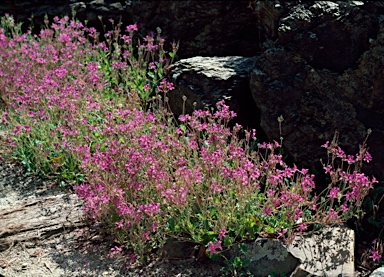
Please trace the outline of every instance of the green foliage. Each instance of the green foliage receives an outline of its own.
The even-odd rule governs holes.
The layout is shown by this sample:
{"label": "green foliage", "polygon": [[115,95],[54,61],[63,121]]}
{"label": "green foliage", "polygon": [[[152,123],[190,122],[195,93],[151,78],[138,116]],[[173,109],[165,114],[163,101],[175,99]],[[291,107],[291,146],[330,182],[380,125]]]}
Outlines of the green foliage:
{"label": "green foliage", "polygon": [[[225,262],[226,266],[220,269],[223,274],[223,276],[230,276],[234,277],[241,276],[246,276],[251,277],[254,275],[247,268],[249,265],[251,261],[248,259],[245,260],[238,256],[236,256],[226,260]],[[237,245],[239,249],[240,255],[244,255],[247,251],[247,245],[244,243],[240,243]]]}
{"label": "green foliage", "polygon": [[384,187],[377,187],[373,189],[372,189],[369,194],[364,200],[362,206],[363,209],[367,215],[366,220],[376,228],[381,229],[384,227],[384,206],[380,205],[382,201],[384,198]]}

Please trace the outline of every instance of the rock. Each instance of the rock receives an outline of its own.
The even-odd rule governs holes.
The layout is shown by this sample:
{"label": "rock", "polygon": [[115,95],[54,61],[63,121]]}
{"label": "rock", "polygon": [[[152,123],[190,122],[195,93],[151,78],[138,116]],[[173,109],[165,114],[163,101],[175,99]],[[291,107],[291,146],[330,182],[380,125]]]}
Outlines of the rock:
{"label": "rock", "polygon": [[382,145],[384,138],[384,101],[382,95],[384,80],[382,72],[384,65],[384,28],[381,15],[373,13],[367,1],[351,2],[310,1],[288,6],[281,2],[276,1],[289,10],[281,16],[278,9],[270,9],[271,18],[280,18],[275,20],[277,33],[275,41],[270,41],[269,48],[256,58],[255,67],[250,74],[250,86],[253,97],[261,113],[261,127],[270,139],[279,140],[280,134],[277,117],[282,115],[285,119],[282,125],[283,146],[296,164],[307,168],[316,165],[321,168],[319,160],[326,157],[326,151],[320,147],[326,140],[331,140],[336,129],[340,134],[339,144],[349,154],[356,154],[367,133],[367,129],[371,128],[373,132],[367,142],[374,162],[363,167],[363,171],[381,180],[384,180],[384,149]]}
{"label": "rock", "polygon": [[249,1],[240,0],[232,1],[206,1],[203,5],[201,1],[148,1],[148,3],[132,1],[130,6],[127,10],[129,14],[133,16],[133,21],[142,22],[149,28],[154,30],[158,25],[169,38],[180,42],[180,50],[179,54],[181,58],[191,57],[199,55],[206,56],[226,56],[231,55],[252,56],[257,53],[259,44],[259,36],[257,31],[258,27],[257,21],[251,10],[247,8]]}
{"label": "rock", "polygon": [[369,276],[370,277],[383,277],[384,275],[384,267],[380,267],[382,268],[378,268],[372,272]]}
{"label": "rock", "polygon": [[16,20],[26,22],[23,27],[27,29],[28,20],[33,12],[35,27],[43,25],[43,18],[46,13],[51,19],[55,16],[71,15],[72,7],[77,13],[76,17],[81,20],[88,20],[88,25],[97,28],[99,32],[104,32],[98,17],[99,15],[103,17],[103,23],[110,27],[108,19],[112,17],[117,23],[121,17],[124,26],[136,22],[142,27],[138,30],[145,36],[149,31],[155,31],[158,26],[163,30],[162,34],[167,42],[180,41],[180,48],[178,55],[182,58],[200,55],[217,56],[234,55],[252,56],[258,53],[260,44],[257,20],[251,9],[247,8],[249,4],[249,0],[213,1],[207,1],[203,3],[199,1],[126,1],[106,0],[60,1],[56,0],[48,1],[41,0],[21,1],[14,1],[6,0],[0,2],[0,15],[7,13],[14,15]]}
{"label": "rock", "polygon": [[166,243],[162,248],[161,255],[162,259],[171,260],[182,260],[195,259],[199,260],[207,257],[205,253],[205,248],[200,244],[189,241],[181,241],[173,240]]}
{"label": "rock", "polygon": [[276,276],[287,276],[293,272],[299,264],[300,261],[287,251],[287,249],[279,239],[258,238],[253,242],[247,244],[246,251],[241,254],[236,244],[232,248],[227,255],[230,258],[239,257],[243,262],[249,260],[249,265],[245,268],[248,270],[256,277],[262,277],[271,275]]}
{"label": "rock", "polygon": [[255,242],[246,243],[246,251],[241,253],[236,244],[226,253],[227,258],[239,257],[243,261],[249,260],[249,264],[246,268],[255,276],[267,276],[271,275],[300,277],[305,276],[354,276],[354,247],[355,239],[353,230],[343,227],[326,227],[314,233],[296,237],[287,248],[280,239],[258,238]]}
{"label": "rock", "polygon": [[248,82],[248,73],[252,69],[255,59],[254,57],[242,57],[238,56],[222,57],[202,57],[200,56],[181,60],[176,63],[170,74],[175,84],[175,90],[168,93],[170,107],[177,118],[183,111],[183,95],[187,98],[184,109],[184,113],[192,113],[194,109],[203,109],[207,107],[215,107],[215,103],[220,100],[225,99],[230,108],[237,113],[236,122],[251,128],[258,128],[259,116],[259,112],[252,98]]}
{"label": "rock", "polygon": [[306,234],[296,237],[292,243],[287,249],[289,253],[300,260],[300,264],[292,275],[293,277],[308,276],[347,276],[351,277],[355,276],[354,263],[354,256],[355,236],[354,231],[346,227],[326,227],[312,234]]}

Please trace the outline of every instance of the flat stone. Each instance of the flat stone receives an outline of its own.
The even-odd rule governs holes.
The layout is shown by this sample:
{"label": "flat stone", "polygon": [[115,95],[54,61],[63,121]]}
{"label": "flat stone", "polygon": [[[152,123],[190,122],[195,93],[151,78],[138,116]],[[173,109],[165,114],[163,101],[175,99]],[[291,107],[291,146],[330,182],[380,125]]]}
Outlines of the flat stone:
{"label": "flat stone", "polygon": [[384,267],[380,267],[382,268],[378,268],[372,272],[369,276],[370,277],[384,277]]}
{"label": "flat stone", "polygon": [[354,266],[354,246],[355,242],[354,231],[345,227],[326,227],[316,233],[296,237],[290,246],[288,246],[288,251],[294,256],[300,260],[300,264],[292,275],[295,277],[312,275],[310,276],[354,276],[355,271]]}
{"label": "flat stone", "polygon": [[326,227],[318,231],[300,236],[297,236],[289,246],[284,245],[283,241],[277,239],[263,238],[259,238],[252,242],[246,243],[246,248],[245,252],[241,252],[236,244],[231,247],[225,255],[227,259],[233,259],[238,256],[243,262],[249,262],[246,268],[249,271],[255,276],[290,276],[294,277],[315,276],[345,276],[343,277],[355,276],[354,261],[354,246],[355,240],[354,235],[354,231],[345,227]]}
{"label": "flat stone", "polygon": [[253,243],[247,243],[246,251],[243,253],[240,252],[236,243],[229,252],[228,258],[240,257],[243,262],[248,260],[250,262],[246,269],[250,271],[255,277],[260,277],[272,275],[275,276],[286,276],[293,272],[297,268],[301,261],[288,252],[287,249],[279,239],[258,238]]}

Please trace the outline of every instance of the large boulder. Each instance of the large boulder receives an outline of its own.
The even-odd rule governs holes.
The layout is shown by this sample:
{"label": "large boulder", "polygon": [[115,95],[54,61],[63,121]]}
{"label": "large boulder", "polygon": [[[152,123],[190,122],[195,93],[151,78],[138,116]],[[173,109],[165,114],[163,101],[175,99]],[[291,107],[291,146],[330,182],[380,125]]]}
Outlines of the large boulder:
{"label": "large boulder", "polygon": [[248,261],[246,268],[255,276],[291,276],[295,277],[312,276],[346,276],[350,277],[355,276],[354,257],[355,236],[354,231],[346,227],[333,227],[325,227],[310,234],[299,235],[294,238],[291,244],[287,246],[280,240],[268,238],[259,238],[251,242],[246,242],[242,252],[238,244],[233,245],[225,254],[228,259],[232,260],[238,256],[243,262]]}
{"label": "large boulder", "polygon": [[[176,118],[183,113],[191,114],[196,109],[214,108],[216,103],[221,100],[225,100],[230,109],[236,112],[236,122],[249,129],[255,128],[259,131],[260,114],[250,92],[248,74],[252,69],[255,61],[255,57],[228,56],[229,57],[206,57],[198,56],[187,59],[183,59],[174,64],[171,75],[172,79],[175,84],[175,90],[168,93],[169,103],[170,107]],[[185,97],[185,104],[182,98]]]}
{"label": "large boulder", "polygon": [[[256,59],[255,67],[250,74],[250,85],[254,100],[261,112],[261,127],[270,139],[279,140],[280,132],[277,119],[281,114],[285,119],[282,125],[283,144],[288,154],[301,166],[309,167],[319,163],[319,158],[326,158],[326,152],[320,147],[326,140],[331,140],[336,129],[340,134],[340,146],[352,154],[357,153],[359,145],[363,142],[369,128],[373,131],[367,142],[373,157],[373,163],[365,167],[364,171],[384,180],[384,149],[383,145],[384,137],[384,40],[383,9],[380,5],[363,1],[336,2],[324,1],[310,1],[288,6],[281,1],[277,6],[265,6],[262,0],[257,2],[264,7],[255,10],[268,9],[270,16],[265,19],[265,12],[257,17],[270,25],[275,24],[275,33],[271,30],[267,35],[270,39],[268,49]],[[281,9],[289,10],[281,15]]]}
{"label": "large boulder", "polygon": [[51,18],[55,16],[70,15],[73,8],[77,13],[77,18],[81,20],[87,20],[89,26],[95,26],[100,32],[104,29],[98,17],[102,15],[104,24],[110,25],[108,19],[112,17],[117,23],[120,17],[124,25],[136,22],[143,25],[141,29],[144,35],[149,31],[155,31],[158,26],[163,30],[162,34],[168,42],[174,41],[180,41],[180,49],[178,53],[181,58],[190,57],[200,55],[215,56],[236,55],[251,56],[257,53],[260,45],[257,19],[248,5],[249,0],[213,1],[127,1],[105,0],[86,0],[82,1],[72,0],[67,1],[51,0],[32,0],[26,1],[18,0],[14,1],[6,0],[0,2],[0,15],[7,13],[14,15],[17,20],[28,23],[28,19],[33,13],[36,27],[43,24],[45,13]]}

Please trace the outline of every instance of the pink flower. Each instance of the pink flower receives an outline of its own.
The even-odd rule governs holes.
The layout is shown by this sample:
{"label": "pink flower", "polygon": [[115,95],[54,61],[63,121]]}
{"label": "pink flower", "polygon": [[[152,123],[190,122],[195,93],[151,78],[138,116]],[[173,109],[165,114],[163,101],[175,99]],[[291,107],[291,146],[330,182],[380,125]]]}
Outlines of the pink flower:
{"label": "pink flower", "polygon": [[124,224],[124,220],[119,220],[121,221],[115,222],[116,226],[116,229],[120,229],[123,228]]}
{"label": "pink flower", "polygon": [[372,159],[372,157],[368,151],[367,151],[364,156],[364,162],[365,160],[368,164]]}
{"label": "pink flower", "polygon": [[344,204],[340,206],[340,210],[344,213],[346,213],[350,210],[349,209],[346,204]]}
{"label": "pink flower", "polygon": [[345,152],[339,147],[337,147],[336,152],[337,157],[342,158],[342,159],[345,158]]}
{"label": "pink flower", "polygon": [[1,123],[4,124],[8,123],[7,122],[7,118],[6,120],[8,113],[9,112],[3,112],[2,117]]}
{"label": "pink flower", "polygon": [[329,146],[329,142],[328,140],[325,144],[321,145],[321,147],[326,148],[330,147]]}
{"label": "pink flower", "polygon": [[174,88],[173,83],[169,82],[167,82],[167,86],[168,90],[173,90]]}
{"label": "pink flower", "polygon": [[150,62],[149,65],[149,69],[154,70],[152,69],[156,69],[156,66],[154,62]]}
{"label": "pink flower", "polygon": [[347,164],[352,164],[356,161],[355,160],[353,155],[347,155],[347,159],[343,159],[349,163]]}
{"label": "pink flower", "polygon": [[156,232],[157,228],[157,224],[155,222],[153,223],[152,224],[152,228],[151,226],[152,232]]}
{"label": "pink flower", "polygon": [[335,221],[338,219],[339,219],[337,212],[332,208],[328,211],[327,216],[330,220]]}
{"label": "pink flower", "polygon": [[126,32],[137,31],[138,31],[137,24],[136,23],[131,25],[130,25],[126,27]]}
{"label": "pink flower", "polygon": [[373,249],[375,248],[372,248],[371,253],[372,254],[368,257],[370,258],[375,262],[380,261],[380,260],[382,256],[378,253],[379,252]]}
{"label": "pink flower", "polygon": [[117,246],[113,247],[112,247],[109,252],[108,257],[111,258],[112,258],[120,252],[122,251],[122,248]]}
{"label": "pink flower", "polygon": [[337,187],[333,187],[330,191],[328,195],[328,197],[332,199],[336,199],[338,198],[338,194],[340,191],[341,190]]}
{"label": "pink flower", "polygon": [[287,232],[287,229],[286,228],[281,231],[283,232],[278,233],[277,239],[279,239],[279,238],[284,236]]}
{"label": "pink flower", "polygon": [[206,252],[211,255],[216,254],[218,253],[217,249],[220,250],[222,250],[221,241],[219,240],[214,243],[211,241],[209,242],[207,247]]}
{"label": "pink flower", "polygon": [[144,242],[148,241],[149,239],[150,231],[146,231],[148,232],[144,232],[142,235],[142,238]]}
{"label": "pink flower", "polygon": [[302,232],[306,230],[307,228],[306,224],[304,223],[300,223],[298,228],[296,229],[300,232]]}
{"label": "pink flower", "polygon": [[271,215],[272,211],[272,208],[265,206],[264,206],[262,210],[262,213],[266,216],[267,216]]}
{"label": "pink flower", "polygon": [[219,240],[223,240],[221,239],[226,237],[225,233],[227,231],[224,229],[220,229],[219,232],[219,236],[218,234]]}

